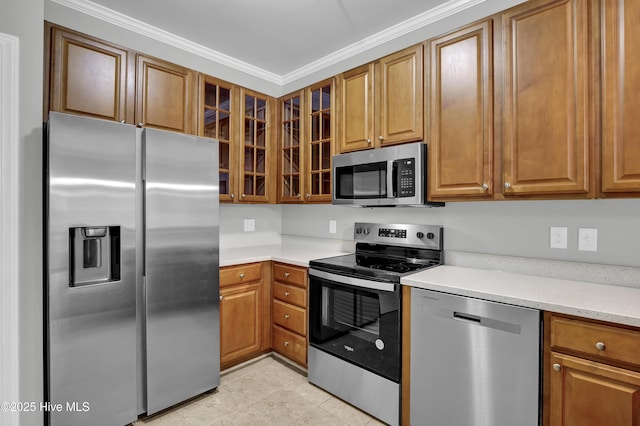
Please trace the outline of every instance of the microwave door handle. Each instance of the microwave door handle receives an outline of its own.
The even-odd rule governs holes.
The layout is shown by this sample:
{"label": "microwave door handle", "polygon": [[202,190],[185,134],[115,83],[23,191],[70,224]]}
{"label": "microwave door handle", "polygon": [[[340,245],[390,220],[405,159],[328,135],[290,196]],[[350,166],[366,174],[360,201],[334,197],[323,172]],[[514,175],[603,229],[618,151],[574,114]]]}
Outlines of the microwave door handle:
{"label": "microwave door handle", "polygon": [[[397,180],[398,166],[397,161],[393,160],[389,160],[387,167],[387,190],[391,192],[386,194],[388,198],[396,198],[398,191],[398,178]],[[392,173],[388,173],[389,169],[391,169]]]}

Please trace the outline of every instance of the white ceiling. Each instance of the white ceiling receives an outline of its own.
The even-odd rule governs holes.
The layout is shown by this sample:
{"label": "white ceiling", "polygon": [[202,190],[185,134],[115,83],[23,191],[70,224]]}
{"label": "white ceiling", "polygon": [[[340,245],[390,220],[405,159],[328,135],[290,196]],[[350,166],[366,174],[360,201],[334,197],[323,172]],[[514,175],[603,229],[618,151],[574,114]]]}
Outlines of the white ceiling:
{"label": "white ceiling", "polygon": [[179,39],[178,44],[192,43],[200,49],[206,49],[231,62],[241,63],[260,71],[282,77],[311,64],[333,56],[345,57],[354,52],[386,42],[418,28],[488,0],[177,0],[51,0],[107,21],[141,32],[163,33],[162,37]]}

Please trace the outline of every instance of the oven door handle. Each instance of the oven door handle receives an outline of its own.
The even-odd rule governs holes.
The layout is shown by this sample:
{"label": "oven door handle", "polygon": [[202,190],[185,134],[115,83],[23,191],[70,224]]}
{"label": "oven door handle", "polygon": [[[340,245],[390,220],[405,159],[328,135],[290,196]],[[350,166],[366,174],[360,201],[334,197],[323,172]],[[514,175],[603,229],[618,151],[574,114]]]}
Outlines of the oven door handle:
{"label": "oven door handle", "polygon": [[363,279],[347,276],[332,273],[309,268],[309,275],[319,278],[328,280],[342,284],[345,284],[368,289],[390,292],[395,292],[395,284]]}

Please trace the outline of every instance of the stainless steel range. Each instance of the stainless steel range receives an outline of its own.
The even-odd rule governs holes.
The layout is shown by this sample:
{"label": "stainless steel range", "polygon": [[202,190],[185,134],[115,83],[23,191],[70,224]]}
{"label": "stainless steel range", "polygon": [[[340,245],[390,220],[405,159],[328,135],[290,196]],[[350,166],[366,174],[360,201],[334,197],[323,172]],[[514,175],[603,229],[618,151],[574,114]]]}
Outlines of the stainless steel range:
{"label": "stainless steel range", "polygon": [[310,382],[330,392],[391,425],[400,424],[401,338],[401,295],[400,280],[403,276],[443,264],[443,230],[441,226],[423,225],[356,223],[354,229],[356,251],[352,254],[310,261],[309,274],[309,331],[308,374]]}

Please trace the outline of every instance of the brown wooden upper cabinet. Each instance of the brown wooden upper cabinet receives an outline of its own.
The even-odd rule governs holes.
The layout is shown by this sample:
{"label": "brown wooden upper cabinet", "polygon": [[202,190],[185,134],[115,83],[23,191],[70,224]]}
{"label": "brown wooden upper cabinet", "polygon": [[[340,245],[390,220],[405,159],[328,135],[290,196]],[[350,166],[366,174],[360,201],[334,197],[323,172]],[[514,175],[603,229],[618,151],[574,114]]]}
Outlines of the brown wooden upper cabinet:
{"label": "brown wooden upper cabinet", "polygon": [[592,155],[589,119],[593,96],[590,83],[591,58],[589,54],[591,33],[589,29],[590,2],[579,0],[537,0],[527,2],[502,13],[503,40],[504,44],[503,62],[504,66],[503,193],[505,197],[523,195],[570,194],[574,197],[588,197],[590,190],[590,163]]}
{"label": "brown wooden upper cabinet", "polygon": [[129,50],[69,30],[48,25],[47,29],[51,46],[50,57],[49,103],[45,116],[48,110],[74,114],[80,114],[102,119],[132,123],[134,119],[133,96],[127,96],[127,86],[135,76],[128,76]]}
{"label": "brown wooden upper cabinet", "polygon": [[352,151],[378,147],[386,145],[423,139],[424,116],[423,71],[423,45],[419,44],[339,75],[339,117],[340,129],[338,137],[340,152]]}
{"label": "brown wooden upper cabinet", "polygon": [[331,158],[333,151],[333,128],[335,120],[332,120],[334,105],[334,88],[333,79],[329,79],[279,99],[280,147],[280,171],[279,202],[292,203],[331,202]]}
{"label": "brown wooden upper cabinet", "polygon": [[601,189],[604,196],[621,195],[633,193],[637,196],[640,191],[640,127],[638,123],[638,111],[640,111],[640,44],[637,37],[640,30],[640,3],[636,0],[602,0],[602,7],[602,128],[602,172]]}
{"label": "brown wooden upper cabinet", "polygon": [[193,111],[195,104],[193,71],[168,62],[137,53],[136,58],[137,65],[136,88],[136,121],[139,126],[152,127],[170,131],[189,133],[195,133],[195,118]]}
{"label": "brown wooden upper cabinet", "polygon": [[488,19],[427,42],[428,95],[429,125],[429,193],[431,199],[464,199],[470,197],[492,198],[493,194],[493,162],[494,140],[493,105],[494,100],[493,83],[493,21]]}
{"label": "brown wooden upper cabinet", "polygon": [[[277,163],[274,152],[275,142],[273,125],[275,121],[275,99],[265,95],[240,87],[240,103],[241,137],[242,142],[238,144],[239,152],[238,187],[231,190],[240,196],[237,202],[260,202],[264,203],[275,202],[276,198],[275,176]],[[233,192],[230,197],[236,198]]]}
{"label": "brown wooden upper cabinet", "polygon": [[199,89],[199,114],[198,135],[218,139],[219,143],[219,201],[233,201],[232,195],[236,186],[238,155],[237,145],[238,141],[238,88],[232,84],[204,75],[198,75]]}
{"label": "brown wooden upper cabinet", "polygon": [[97,118],[185,133],[196,133],[194,109],[195,105],[195,92],[194,75],[191,70],[88,36],[47,23],[46,29],[50,42],[50,50],[48,54],[49,72],[48,104],[45,113],[49,110],[89,116]]}

